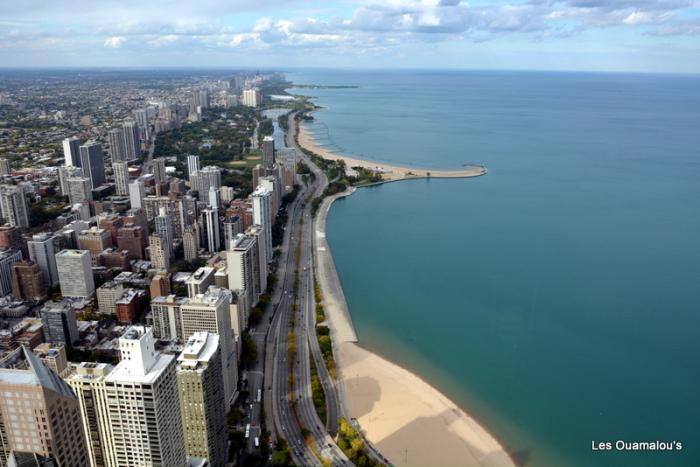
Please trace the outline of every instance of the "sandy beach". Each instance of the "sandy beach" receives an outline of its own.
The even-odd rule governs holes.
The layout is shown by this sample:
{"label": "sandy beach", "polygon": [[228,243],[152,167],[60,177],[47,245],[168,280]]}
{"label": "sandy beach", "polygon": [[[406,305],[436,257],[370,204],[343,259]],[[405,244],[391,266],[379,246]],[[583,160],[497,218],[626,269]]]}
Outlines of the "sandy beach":
{"label": "sandy beach", "polygon": [[404,167],[373,162],[337,154],[326,149],[318,145],[307,129],[302,125],[298,125],[298,143],[304,148],[330,160],[344,160],[347,168],[357,167],[361,167],[381,173],[386,181],[395,181],[412,178],[462,178],[479,176],[484,175],[488,170],[482,166],[470,166],[459,169],[447,170]]}
{"label": "sandy beach", "polygon": [[338,373],[338,389],[342,410],[347,417],[357,420],[367,439],[394,465],[435,466],[456,466],[515,467],[514,463],[505,450],[483,427],[436,389],[416,375],[363,348],[358,341],[325,235],[326,218],[331,205],[338,197],[352,195],[352,190],[326,198],[320,207],[315,223],[315,241],[317,277],[323,293],[327,322],[331,332]]}

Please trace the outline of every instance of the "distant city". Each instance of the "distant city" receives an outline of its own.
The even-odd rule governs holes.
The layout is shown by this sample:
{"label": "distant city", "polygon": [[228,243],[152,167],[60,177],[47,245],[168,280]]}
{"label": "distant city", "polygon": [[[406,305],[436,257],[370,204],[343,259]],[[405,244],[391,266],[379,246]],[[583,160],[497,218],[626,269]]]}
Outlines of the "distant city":
{"label": "distant city", "polygon": [[[288,418],[302,397],[292,388],[310,387],[309,358],[296,370],[285,344],[316,307],[301,301],[313,299],[310,266],[310,238],[300,254],[301,218],[310,216],[310,196],[325,189],[326,175],[288,138],[291,147],[285,146],[285,129],[295,125],[296,113],[310,106],[306,100],[286,94],[284,77],[276,73],[232,73],[217,77],[158,72],[149,77],[122,71],[105,74],[48,72],[44,74],[10,74],[0,87],[0,204],[3,224],[0,228],[0,456],[1,466],[176,466],[275,465],[343,463],[349,459],[330,438],[308,394],[306,419]],[[329,380],[323,380],[325,391],[336,391]],[[286,354],[272,363],[281,344]],[[337,434],[338,418],[328,431]],[[299,270],[306,271],[300,286]],[[298,385],[286,380],[298,376]]]}

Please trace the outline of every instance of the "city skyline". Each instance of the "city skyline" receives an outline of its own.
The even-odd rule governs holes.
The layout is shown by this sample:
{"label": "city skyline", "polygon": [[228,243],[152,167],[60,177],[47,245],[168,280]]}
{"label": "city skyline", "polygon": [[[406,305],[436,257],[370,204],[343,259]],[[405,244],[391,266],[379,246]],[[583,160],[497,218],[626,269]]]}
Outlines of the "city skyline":
{"label": "city skyline", "polygon": [[[697,39],[700,29],[700,8],[695,1],[672,0],[612,1],[584,0],[544,1],[478,1],[469,3],[452,0],[393,1],[389,2],[341,1],[320,5],[307,1],[226,2],[207,0],[195,4],[180,2],[174,5],[156,1],[143,6],[130,1],[94,3],[57,1],[45,6],[36,0],[5,6],[0,28],[0,57],[7,67],[277,67],[493,69],[700,73],[700,50]],[[71,13],[80,10],[80,18]]]}

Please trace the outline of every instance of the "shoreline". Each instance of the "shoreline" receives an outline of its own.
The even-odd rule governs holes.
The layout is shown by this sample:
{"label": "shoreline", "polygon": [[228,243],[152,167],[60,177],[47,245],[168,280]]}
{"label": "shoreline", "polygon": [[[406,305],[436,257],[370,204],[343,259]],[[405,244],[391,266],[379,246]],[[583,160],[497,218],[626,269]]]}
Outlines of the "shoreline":
{"label": "shoreline", "polygon": [[344,161],[347,168],[360,167],[377,172],[382,174],[384,180],[376,184],[408,179],[429,178],[465,178],[481,176],[489,172],[485,166],[472,165],[466,166],[460,169],[431,169],[402,166],[381,163],[337,154],[318,145],[315,139],[304,126],[301,122],[297,124],[298,134],[298,145],[326,159]]}
{"label": "shoreline", "polygon": [[[326,237],[327,216],[334,201],[354,193],[357,188],[352,188],[324,199],[314,220],[314,257],[319,285],[323,293],[327,324],[331,333],[338,378],[336,382],[342,415],[351,420],[356,420],[370,445],[397,466],[409,461],[414,465],[455,465],[455,459],[459,459],[459,465],[474,467],[512,467],[516,465],[502,445],[472,417],[421,377],[362,347],[357,337]],[[299,125],[299,145],[324,157],[330,152],[319,148],[304,133],[303,127]],[[460,178],[484,175],[487,169],[476,172],[473,167],[470,171],[443,171],[450,174],[441,178]],[[384,183],[421,177],[398,171],[394,178],[378,183]],[[335,159],[350,161],[361,162],[353,165],[372,164],[366,161],[334,155]],[[392,166],[394,170],[413,171],[417,170]],[[439,172],[420,169],[433,174]]]}

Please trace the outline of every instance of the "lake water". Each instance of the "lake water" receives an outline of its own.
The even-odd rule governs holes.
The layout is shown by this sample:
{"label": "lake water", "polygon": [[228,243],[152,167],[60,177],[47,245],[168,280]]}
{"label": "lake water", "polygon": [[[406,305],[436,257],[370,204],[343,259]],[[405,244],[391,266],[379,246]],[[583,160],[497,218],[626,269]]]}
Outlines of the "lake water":
{"label": "lake water", "polygon": [[[287,74],[294,83],[359,86],[345,89],[298,89],[325,108],[308,127],[325,147],[377,161],[424,167],[451,168],[470,163],[487,165],[490,173],[477,179],[406,181],[358,190],[353,196],[335,203],[328,218],[328,237],[361,344],[425,377],[476,418],[512,451],[517,461],[526,466],[700,466],[700,76],[511,72],[388,72],[308,71]],[[592,452],[591,441],[682,441],[681,452]]]}

